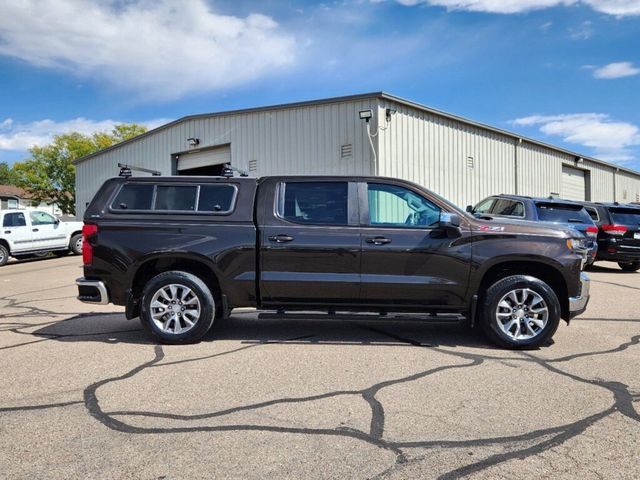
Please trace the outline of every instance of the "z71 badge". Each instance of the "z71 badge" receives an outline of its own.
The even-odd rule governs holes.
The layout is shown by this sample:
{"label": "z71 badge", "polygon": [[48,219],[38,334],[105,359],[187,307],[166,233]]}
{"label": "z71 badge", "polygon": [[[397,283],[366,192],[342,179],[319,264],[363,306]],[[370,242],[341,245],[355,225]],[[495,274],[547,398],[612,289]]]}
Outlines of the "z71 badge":
{"label": "z71 badge", "polygon": [[479,228],[480,231],[503,232],[501,231],[504,231],[504,227],[500,226],[493,226],[485,225],[481,225]]}

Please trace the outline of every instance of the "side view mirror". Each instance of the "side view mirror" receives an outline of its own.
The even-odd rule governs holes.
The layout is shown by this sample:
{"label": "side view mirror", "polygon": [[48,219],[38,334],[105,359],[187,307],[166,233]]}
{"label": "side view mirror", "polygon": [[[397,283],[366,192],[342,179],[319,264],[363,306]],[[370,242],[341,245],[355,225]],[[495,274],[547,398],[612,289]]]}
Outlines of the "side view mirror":
{"label": "side view mirror", "polygon": [[54,219],[54,224],[56,225],[60,224],[60,220],[57,218]]}
{"label": "side view mirror", "polygon": [[471,213],[473,213],[473,206],[471,205],[467,205],[466,208],[466,212]]}
{"label": "side view mirror", "polygon": [[460,218],[458,214],[445,212],[440,212],[440,227],[451,227],[455,228],[459,227],[461,223]]}

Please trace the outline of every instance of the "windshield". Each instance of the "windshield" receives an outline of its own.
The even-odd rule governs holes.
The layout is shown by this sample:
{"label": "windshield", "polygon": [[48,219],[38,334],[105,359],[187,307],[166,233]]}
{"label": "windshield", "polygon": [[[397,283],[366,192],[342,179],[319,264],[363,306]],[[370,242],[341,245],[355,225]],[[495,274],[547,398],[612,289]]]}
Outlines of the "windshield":
{"label": "windshield", "polygon": [[632,225],[640,225],[640,209],[630,208],[614,208],[609,208],[612,218],[612,219],[615,224]]}
{"label": "windshield", "polygon": [[560,223],[576,223],[591,224],[593,223],[590,216],[584,208],[580,205],[556,203],[536,203],[536,207],[539,220]]}

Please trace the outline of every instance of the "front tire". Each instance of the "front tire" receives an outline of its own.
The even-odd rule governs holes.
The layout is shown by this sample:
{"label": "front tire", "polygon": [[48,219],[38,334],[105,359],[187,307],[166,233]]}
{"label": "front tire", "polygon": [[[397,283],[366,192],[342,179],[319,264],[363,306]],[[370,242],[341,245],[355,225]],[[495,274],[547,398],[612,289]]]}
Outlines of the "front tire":
{"label": "front tire", "polygon": [[3,245],[0,244],[0,266],[3,266],[8,262],[9,258],[9,252],[7,248]]}
{"label": "front tire", "polygon": [[72,236],[70,241],[69,248],[74,255],[81,255],[82,253],[82,246],[83,238],[82,234],[77,234]]}
{"label": "front tire", "polygon": [[618,262],[618,264],[623,271],[628,272],[635,272],[639,270],[640,270],[640,261],[635,261],[637,262]]}
{"label": "front tire", "polygon": [[168,271],[160,274],[151,279],[144,287],[141,304],[140,318],[143,325],[155,338],[164,343],[171,344],[183,344],[197,342],[209,331],[214,321],[216,306],[213,294],[207,285],[198,277],[190,273],[179,271]]}
{"label": "front tire", "polygon": [[522,349],[535,348],[548,343],[556,332],[561,318],[561,309],[559,301],[555,293],[548,284],[534,277],[521,275],[513,275],[499,280],[488,288],[481,307],[481,319],[484,332],[490,340],[500,346],[515,350]]}

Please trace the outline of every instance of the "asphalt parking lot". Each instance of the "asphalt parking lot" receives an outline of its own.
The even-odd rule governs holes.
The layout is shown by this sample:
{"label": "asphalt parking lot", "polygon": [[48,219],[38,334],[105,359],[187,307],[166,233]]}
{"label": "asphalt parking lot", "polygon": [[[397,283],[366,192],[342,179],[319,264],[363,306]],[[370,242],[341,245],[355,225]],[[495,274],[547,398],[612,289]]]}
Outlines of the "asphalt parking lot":
{"label": "asphalt parking lot", "polygon": [[218,324],[200,345],[159,346],[152,343],[137,321],[126,321],[120,307],[83,305],[75,300],[74,279],[82,275],[79,257],[12,263],[0,269],[0,477],[5,478],[320,478],[640,478],[640,274],[623,273],[613,264],[603,264],[592,272],[592,300],[587,312],[567,326],[562,322],[552,346],[537,351],[513,352],[495,349],[481,337],[460,326],[431,326],[414,322],[368,322],[256,320],[254,313],[238,313]]}

